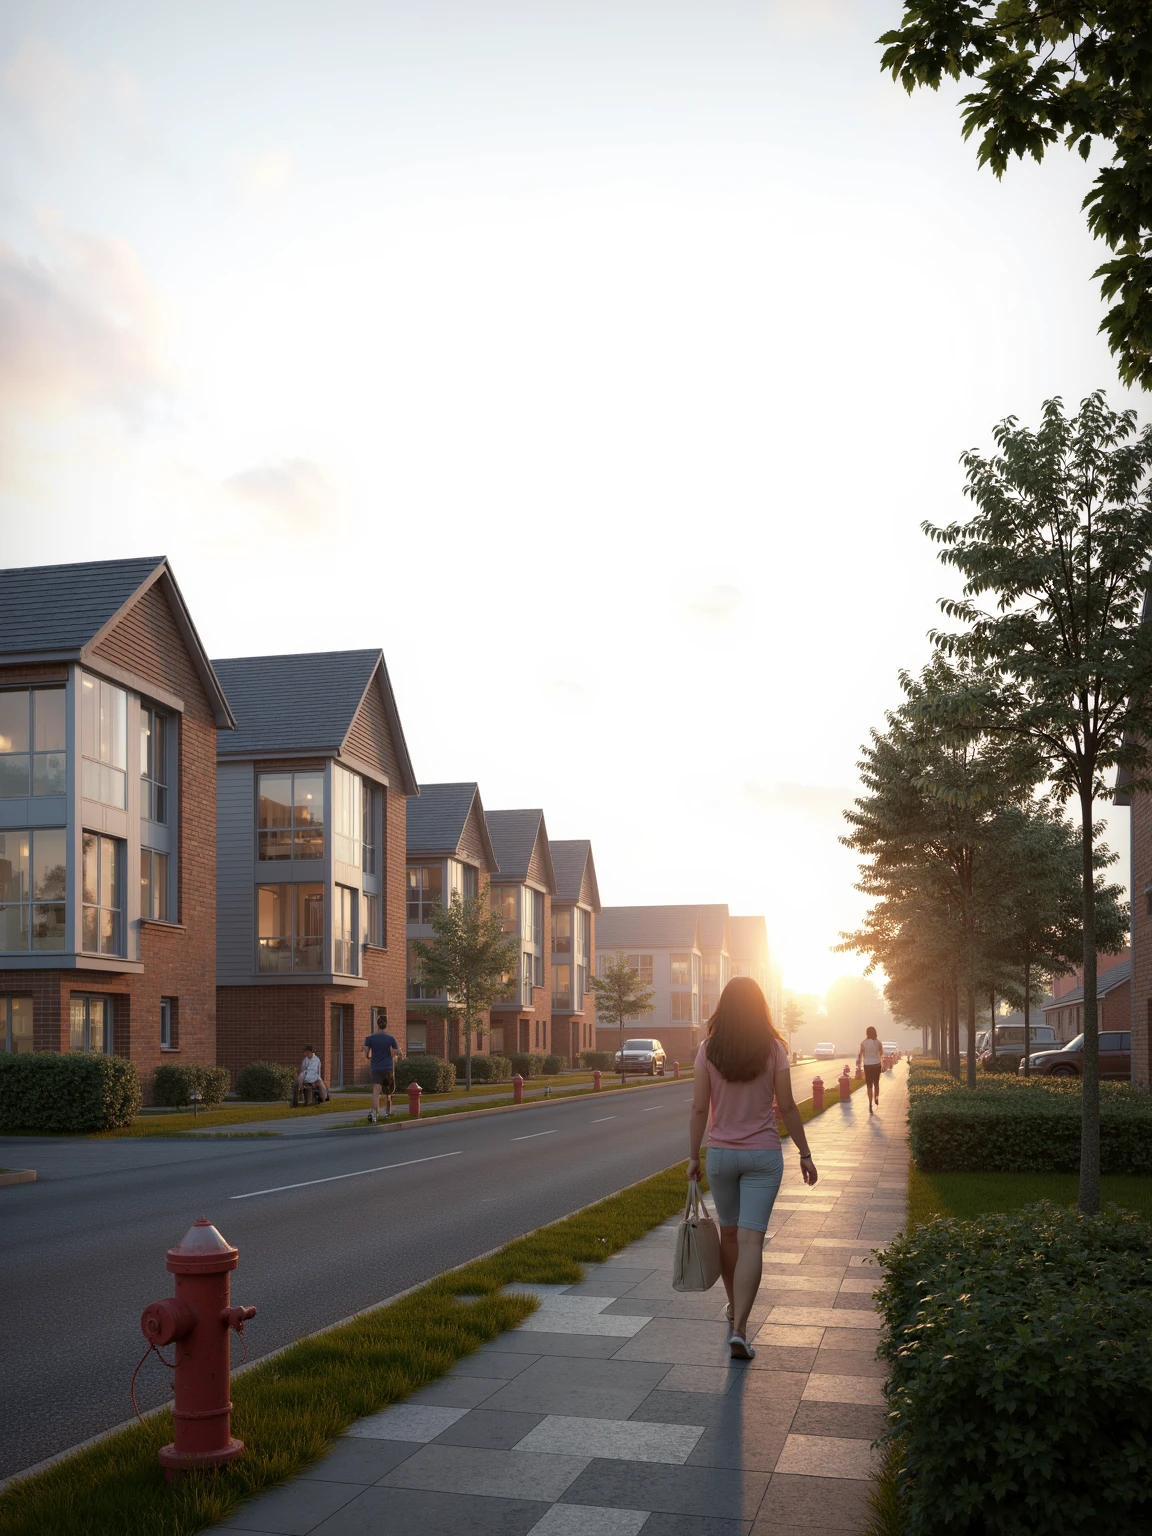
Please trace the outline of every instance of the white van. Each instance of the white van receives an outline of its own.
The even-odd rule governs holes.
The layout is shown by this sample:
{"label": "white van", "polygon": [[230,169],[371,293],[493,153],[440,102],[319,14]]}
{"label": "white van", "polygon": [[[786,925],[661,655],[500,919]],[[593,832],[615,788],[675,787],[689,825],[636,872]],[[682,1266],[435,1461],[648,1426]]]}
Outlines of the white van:
{"label": "white van", "polygon": [[834,1044],[830,1042],[821,1042],[816,1044],[814,1051],[814,1056],[816,1060],[830,1060],[835,1058],[838,1053]]}

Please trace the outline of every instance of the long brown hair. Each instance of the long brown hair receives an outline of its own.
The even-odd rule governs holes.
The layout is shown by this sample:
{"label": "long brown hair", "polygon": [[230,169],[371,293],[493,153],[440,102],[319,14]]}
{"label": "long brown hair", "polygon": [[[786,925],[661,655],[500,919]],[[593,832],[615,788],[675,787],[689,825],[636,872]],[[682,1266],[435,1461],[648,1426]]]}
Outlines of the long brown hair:
{"label": "long brown hair", "polygon": [[751,977],[736,977],[729,981],[709,1022],[705,1047],[707,1059],[728,1082],[745,1082],[753,1080],[767,1070],[776,1044],[783,1044],[782,1038],[775,1026],[766,1000],[760,986]]}

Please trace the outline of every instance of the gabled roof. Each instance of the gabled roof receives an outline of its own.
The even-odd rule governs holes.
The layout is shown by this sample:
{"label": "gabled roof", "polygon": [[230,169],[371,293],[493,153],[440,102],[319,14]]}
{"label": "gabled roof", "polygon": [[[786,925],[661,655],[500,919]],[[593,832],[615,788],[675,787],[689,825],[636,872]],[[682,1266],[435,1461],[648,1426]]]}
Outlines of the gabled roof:
{"label": "gabled roof", "polygon": [[596,927],[596,948],[601,953],[615,949],[632,950],[644,947],[685,949],[700,948],[700,908],[695,905],[604,907],[599,915]]}
{"label": "gabled roof", "polygon": [[400,767],[403,793],[412,797],[419,794],[382,652],[378,649],[218,659],[214,665],[233,701],[239,724],[233,736],[220,745],[219,756],[256,757],[286,754],[339,755],[361,705],[371,687],[378,686]]}
{"label": "gabled roof", "polygon": [[578,902],[587,872],[592,892],[592,911],[599,912],[601,907],[590,840],[551,840],[550,846],[556,878],[556,898],[561,901]]}
{"label": "gabled roof", "polygon": [[0,570],[0,659],[8,663],[20,661],[75,660],[100,668],[100,662],[91,656],[94,647],[136,601],[157,582],[161,583],[178,629],[212,707],[218,728],[230,729],[235,723],[227,698],[200,639],[165,556],[146,557]]}
{"label": "gabled roof", "polygon": [[762,916],[730,916],[731,954],[733,958],[758,960],[768,963],[769,951],[766,928],[766,919]]}
{"label": "gabled roof", "polygon": [[698,909],[700,916],[702,948],[712,950],[722,950],[730,948],[729,920],[728,905],[724,903],[703,905]]}
{"label": "gabled roof", "polygon": [[[1131,979],[1132,971],[1132,960],[1127,958],[1097,977],[1097,999],[1103,997]],[[1044,1013],[1071,1003],[1083,1002],[1085,988],[1081,985],[1055,999],[1051,1003],[1044,1005]]]}
{"label": "gabled roof", "polygon": [[556,893],[556,879],[542,809],[492,810],[487,813],[488,828],[503,880],[527,881],[534,851],[539,843],[545,872],[544,880],[550,893]]}
{"label": "gabled roof", "polygon": [[406,840],[408,853],[454,857],[460,852],[460,844],[474,806],[478,813],[477,817],[489,869],[493,873],[499,873],[499,866],[493,846],[477,784],[473,782],[420,785],[418,798],[408,807]]}

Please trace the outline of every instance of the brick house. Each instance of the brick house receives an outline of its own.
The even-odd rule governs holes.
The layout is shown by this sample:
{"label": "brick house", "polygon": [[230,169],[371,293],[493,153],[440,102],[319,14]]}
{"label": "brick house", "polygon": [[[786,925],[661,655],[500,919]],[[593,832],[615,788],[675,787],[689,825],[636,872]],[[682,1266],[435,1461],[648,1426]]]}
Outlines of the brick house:
{"label": "brick house", "polygon": [[494,1003],[490,1015],[489,1049],[494,1052],[551,1052],[551,905],[557,885],[543,813],[540,809],[488,811],[488,827],[500,871],[499,881],[491,884],[492,907],[501,915],[504,932],[519,938],[521,956],[513,997]]}
{"label": "brick house", "polygon": [[135,1062],[147,1095],[152,1070],[166,1060],[212,1064],[216,1060],[215,959],[216,800],[215,765],[218,730],[230,731],[234,718],[166,559],[156,557],[0,571],[0,1031],[7,1050],[107,1052]]}
{"label": "brick house", "polygon": [[730,920],[727,904],[710,904],[699,907],[702,945],[701,973],[700,1022],[702,1026],[708,1022],[731,975],[731,945]]}
{"label": "brick house", "polygon": [[[624,1036],[659,1038],[669,1058],[687,1066],[693,1062],[701,1037],[701,982],[704,949],[699,905],[604,907],[597,920],[597,973],[602,975],[607,957],[623,952],[632,968],[653,991],[653,1012],[627,1024]],[[615,1051],[619,1042],[619,1026],[597,1026],[598,1048]]]}
{"label": "brick house", "polygon": [[[1132,1025],[1132,965],[1130,952],[1120,956],[1098,956],[1097,1001],[1099,1034],[1131,1031]],[[1057,978],[1053,985],[1053,998],[1042,1009],[1043,1022],[1053,1027],[1055,1040],[1065,1044],[1083,1031],[1084,990],[1081,969],[1064,977]],[[1107,1049],[1122,1049],[1118,1045]]]}
{"label": "brick house", "polygon": [[384,1018],[403,1046],[405,1038],[405,885],[406,797],[419,794],[383,656],[379,649],[221,660],[214,664],[233,703],[238,725],[218,751],[217,1052],[220,1063],[235,1071],[254,1059],[296,1064],[308,1042],[320,1053],[326,1078],[334,1087],[368,1080],[360,1042]]}
{"label": "brick house", "polygon": [[[413,1054],[423,1052],[448,1060],[463,1050],[458,1024],[426,1012],[421,1005],[432,999],[419,980],[419,969],[412,950],[413,941],[431,939],[430,914],[458,891],[464,899],[475,896],[500,873],[481,799],[476,783],[421,784],[419,796],[409,804],[407,825],[406,912],[407,957],[406,974],[408,1048]],[[474,1049],[481,1049],[487,1034],[488,1014],[483,1015],[483,1027],[473,1038]]]}
{"label": "brick house", "polygon": [[570,1066],[578,1066],[580,1051],[595,1048],[595,995],[588,984],[595,968],[596,918],[601,909],[591,844],[588,840],[552,840],[550,845],[557,887],[551,906],[551,1014],[553,1051],[567,1058]]}

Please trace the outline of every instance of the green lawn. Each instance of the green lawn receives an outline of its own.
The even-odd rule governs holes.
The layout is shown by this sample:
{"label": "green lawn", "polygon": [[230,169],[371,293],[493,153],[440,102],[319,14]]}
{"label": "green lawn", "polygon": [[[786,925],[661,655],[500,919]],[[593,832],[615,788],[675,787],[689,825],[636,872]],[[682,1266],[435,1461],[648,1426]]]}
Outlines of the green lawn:
{"label": "green lawn", "polygon": [[[909,1172],[909,1223],[911,1227],[938,1215],[970,1219],[986,1213],[1011,1211],[1044,1199],[1069,1207],[1077,1203],[1077,1174],[1051,1173],[964,1173],[924,1174],[912,1166]],[[1152,1219],[1152,1177],[1109,1175],[1102,1177],[1102,1203],[1114,1203]]]}

